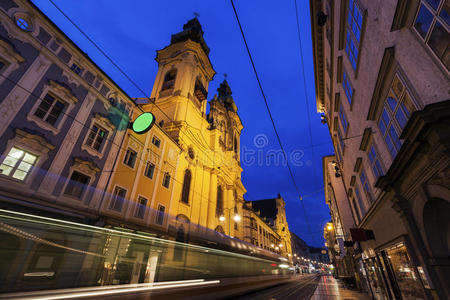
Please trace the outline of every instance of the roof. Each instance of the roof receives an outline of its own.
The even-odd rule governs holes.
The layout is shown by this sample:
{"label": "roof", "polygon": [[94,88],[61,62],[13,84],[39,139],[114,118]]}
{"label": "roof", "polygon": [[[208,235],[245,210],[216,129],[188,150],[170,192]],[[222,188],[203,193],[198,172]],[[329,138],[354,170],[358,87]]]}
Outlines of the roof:
{"label": "roof", "polygon": [[263,217],[271,219],[276,219],[278,211],[277,206],[277,201],[276,203],[277,198],[271,198],[273,199],[269,199],[250,201],[246,201],[251,203],[252,204],[252,208],[254,211],[258,211],[260,212],[260,216]]}

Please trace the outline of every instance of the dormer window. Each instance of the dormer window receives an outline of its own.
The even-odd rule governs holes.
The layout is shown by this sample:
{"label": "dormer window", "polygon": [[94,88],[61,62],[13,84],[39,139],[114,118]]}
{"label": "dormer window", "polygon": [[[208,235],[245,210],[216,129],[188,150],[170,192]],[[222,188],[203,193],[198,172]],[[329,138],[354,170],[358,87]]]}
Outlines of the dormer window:
{"label": "dormer window", "polygon": [[161,91],[172,89],[174,88],[175,78],[176,80],[177,71],[178,70],[174,69],[168,72],[167,72],[164,78],[164,80]]}
{"label": "dormer window", "polygon": [[71,70],[78,75],[81,75],[82,71],[82,68],[76,64],[74,62],[71,67]]}

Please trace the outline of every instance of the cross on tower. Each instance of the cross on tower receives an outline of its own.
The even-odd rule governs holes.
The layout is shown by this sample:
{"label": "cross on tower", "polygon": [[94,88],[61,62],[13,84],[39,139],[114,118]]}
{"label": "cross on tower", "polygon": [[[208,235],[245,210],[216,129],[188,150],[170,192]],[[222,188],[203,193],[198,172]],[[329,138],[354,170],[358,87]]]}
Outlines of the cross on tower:
{"label": "cross on tower", "polygon": [[226,78],[227,80],[227,75],[228,77],[227,73],[224,73],[223,75],[225,80]]}
{"label": "cross on tower", "polygon": [[196,19],[197,18],[201,15],[200,14],[196,12],[193,13]]}

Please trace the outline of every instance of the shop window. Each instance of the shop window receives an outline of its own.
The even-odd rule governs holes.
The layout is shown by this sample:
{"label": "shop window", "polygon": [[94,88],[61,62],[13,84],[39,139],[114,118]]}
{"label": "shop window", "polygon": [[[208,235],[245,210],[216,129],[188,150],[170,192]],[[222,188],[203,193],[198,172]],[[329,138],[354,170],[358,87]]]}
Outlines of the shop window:
{"label": "shop window", "polygon": [[406,248],[404,244],[400,244],[386,251],[388,260],[391,266],[394,273],[396,282],[403,298],[404,299],[425,299],[425,298],[419,276],[417,274],[414,266],[411,261]]}
{"label": "shop window", "polygon": [[88,185],[91,178],[88,176],[79,172],[75,171],[74,170],[65,189],[64,194],[67,195],[72,196],[78,199],[82,199],[84,193]]}
{"label": "shop window", "polygon": [[37,161],[38,156],[24,150],[16,147],[12,147],[4,159],[0,166],[0,174],[6,176],[14,178],[23,181],[26,179],[31,172]]}
{"label": "shop window", "polygon": [[450,41],[450,1],[446,0],[436,0],[432,1],[428,0],[426,1],[422,0],[415,20],[414,27],[416,31],[425,43],[440,60],[447,69],[450,70],[450,49],[449,45]]}

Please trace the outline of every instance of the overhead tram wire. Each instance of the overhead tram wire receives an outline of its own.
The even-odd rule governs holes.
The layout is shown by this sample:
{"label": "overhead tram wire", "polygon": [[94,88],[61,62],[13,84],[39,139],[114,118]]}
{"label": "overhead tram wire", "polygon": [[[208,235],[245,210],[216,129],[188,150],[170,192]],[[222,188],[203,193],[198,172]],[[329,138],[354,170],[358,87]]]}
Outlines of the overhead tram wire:
{"label": "overhead tram wire", "polygon": [[285,151],[276,127],[271,111],[260,80],[252,57],[248,44],[246,40],[245,35],[236,10],[233,0],[230,0],[237,22],[245,45],[252,67],[260,89],[267,110],[275,133],[277,138],[278,143],[282,151],[284,157],[286,161],[286,165],[289,171],[290,176],[294,186],[296,190],[302,206],[306,223],[307,223],[308,229],[311,232],[310,224],[307,217],[306,210],[304,206],[300,191],[296,182]]}
{"label": "overhead tram wire", "polygon": [[[153,105],[178,128],[181,128],[181,126],[175,123],[175,121],[162,110],[156,103],[157,102],[152,101],[145,91],[119,66],[101,47],[70,18],[53,0],[47,0],[76,28],[76,29],[91,43],[99,50],[101,54],[107,58],[117,69],[121,73],[125,76],[126,79],[132,83],[132,85],[136,87],[145,97],[149,102]],[[215,166],[215,160],[210,158],[205,151],[199,148],[212,163]],[[188,127],[187,130],[190,134],[191,138],[195,139],[195,135]],[[132,101],[135,106],[142,112],[144,111],[135,101]],[[211,149],[210,150],[214,152],[214,157],[216,151]],[[185,142],[180,136],[179,139]]]}

